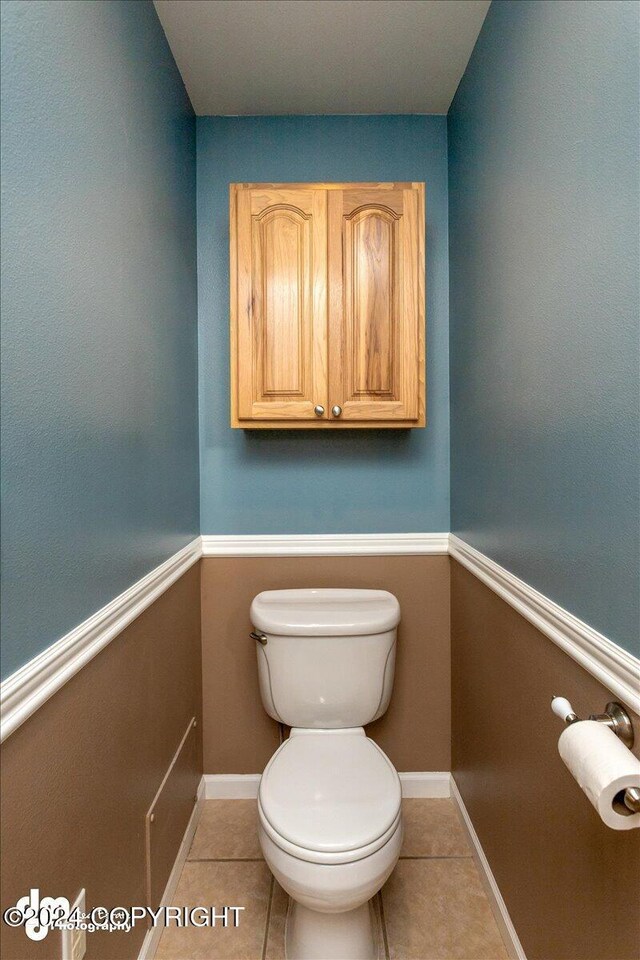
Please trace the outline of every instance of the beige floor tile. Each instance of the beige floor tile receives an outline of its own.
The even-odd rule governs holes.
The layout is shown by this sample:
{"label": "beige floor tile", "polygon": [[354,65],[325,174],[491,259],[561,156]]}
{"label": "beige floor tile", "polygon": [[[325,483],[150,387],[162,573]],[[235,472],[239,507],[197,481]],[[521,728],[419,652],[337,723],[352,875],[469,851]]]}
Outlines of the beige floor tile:
{"label": "beige floor tile", "polygon": [[258,832],[257,805],[255,800],[209,800],[204,803],[202,815],[196,831],[188,857],[189,860],[248,859],[262,858],[262,854],[258,840]]}
{"label": "beige floor tile", "polygon": [[506,960],[507,955],[473,860],[469,859],[419,859],[415,860],[400,860],[394,872],[382,891],[384,916],[391,960]]}
{"label": "beige floor tile", "polygon": [[214,906],[219,909],[224,906],[244,906],[238,927],[178,928],[170,925],[162,934],[155,960],[261,960],[265,937],[268,905],[271,885],[271,875],[265,863],[260,861],[230,862],[210,861],[206,862],[186,862],[172,903],[182,906]]}
{"label": "beige floor tile", "polygon": [[404,839],[400,857],[443,857],[472,856],[472,852],[459,819],[454,803],[451,799],[403,799],[402,804],[404,827]]}

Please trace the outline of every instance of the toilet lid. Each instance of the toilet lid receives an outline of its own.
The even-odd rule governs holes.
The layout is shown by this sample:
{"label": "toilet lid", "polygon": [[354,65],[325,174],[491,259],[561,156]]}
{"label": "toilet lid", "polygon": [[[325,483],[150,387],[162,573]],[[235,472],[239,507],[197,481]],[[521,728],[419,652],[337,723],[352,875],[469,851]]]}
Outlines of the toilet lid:
{"label": "toilet lid", "polygon": [[401,800],[400,780],[392,764],[376,744],[361,733],[334,730],[292,735],[279,749],[268,764],[260,783],[259,800],[265,818],[278,835],[298,847],[325,853],[336,853],[357,850],[372,843],[388,831],[398,817]]}

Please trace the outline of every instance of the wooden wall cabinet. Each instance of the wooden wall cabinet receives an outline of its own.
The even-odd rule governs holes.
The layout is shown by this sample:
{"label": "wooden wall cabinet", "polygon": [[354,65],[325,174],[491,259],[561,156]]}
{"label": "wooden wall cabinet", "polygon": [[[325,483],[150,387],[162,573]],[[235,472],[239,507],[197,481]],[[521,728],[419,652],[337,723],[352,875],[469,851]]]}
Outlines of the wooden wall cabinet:
{"label": "wooden wall cabinet", "polygon": [[232,184],[230,190],[231,339],[231,426],[238,428],[309,428],[316,429],[425,427],[425,316],[424,183],[299,184]]}

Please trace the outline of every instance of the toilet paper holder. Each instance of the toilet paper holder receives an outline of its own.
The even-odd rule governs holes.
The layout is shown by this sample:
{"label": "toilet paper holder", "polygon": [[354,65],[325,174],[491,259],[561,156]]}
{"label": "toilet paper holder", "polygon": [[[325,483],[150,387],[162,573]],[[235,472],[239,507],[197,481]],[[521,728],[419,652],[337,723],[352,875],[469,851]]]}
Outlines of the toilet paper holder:
{"label": "toilet paper holder", "polygon": [[[598,714],[591,714],[588,719],[603,723],[611,729],[627,748],[632,749],[634,742],[634,731],[630,716],[620,703],[613,701],[606,704],[604,713]],[[576,714],[570,702],[565,697],[553,696],[551,702],[552,712],[568,725],[582,721]],[[635,813],[640,813],[640,789],[632,787],[626,789],[624,795],[624,803],[628,810]]]}

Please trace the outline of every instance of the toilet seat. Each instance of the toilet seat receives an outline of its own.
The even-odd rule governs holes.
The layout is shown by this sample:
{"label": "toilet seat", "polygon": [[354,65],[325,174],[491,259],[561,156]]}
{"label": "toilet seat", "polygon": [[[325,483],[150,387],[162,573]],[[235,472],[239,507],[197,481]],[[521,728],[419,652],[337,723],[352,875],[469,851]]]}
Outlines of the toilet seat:
{"label": "toilet seat", "polygon": [[278,847],[296,858],[314,863],[348,863],[367,857],[388,842],[400,825],[401,790],[399,778],[392,764],[380,748],[366,736],[362,728],[332,730],[294,730],[270,760],[261,779],[258,802],[260,821],[266,833]]}

